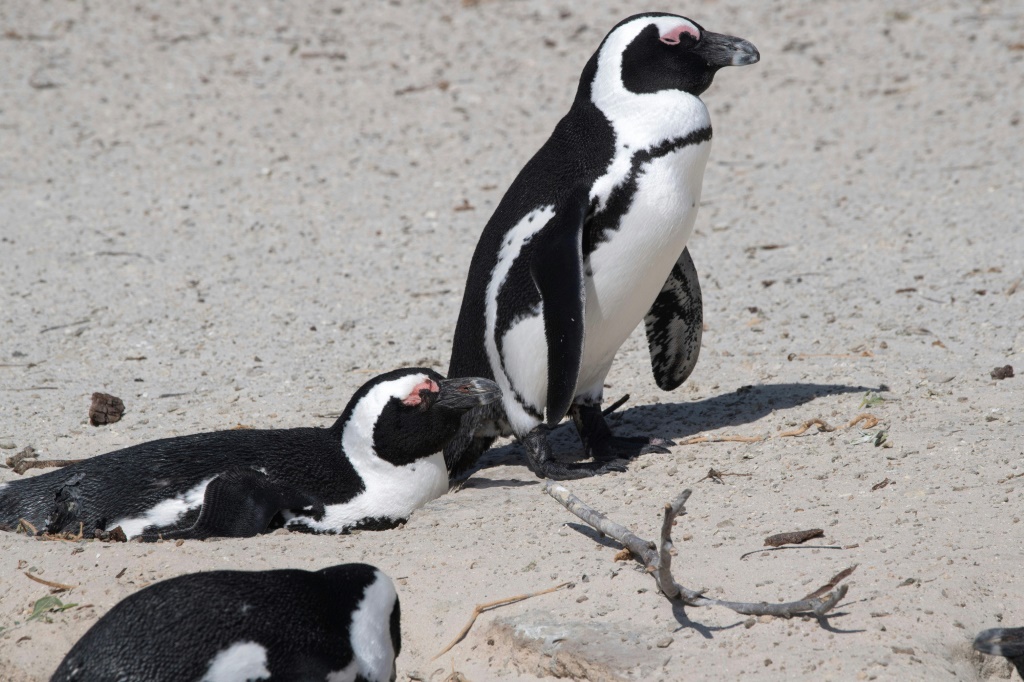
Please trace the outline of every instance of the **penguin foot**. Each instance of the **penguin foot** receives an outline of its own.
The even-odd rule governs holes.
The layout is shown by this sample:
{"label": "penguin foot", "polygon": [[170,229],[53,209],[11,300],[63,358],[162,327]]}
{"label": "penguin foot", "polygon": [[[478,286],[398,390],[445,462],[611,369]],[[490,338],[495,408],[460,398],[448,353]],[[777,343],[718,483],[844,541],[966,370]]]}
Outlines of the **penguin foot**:
{"label": "penguin foot", "polygon": [[86,476],[82,473],[78,473],[65,481],[55,494],[53,507],[48,516],[51,520],[45,529],[45,533],[56,534],[68,529],[72,529],[81,521],[85,521],[80,489],[79,485]]}
{"label": "penguin foot", "polygon": [[609,434],[605,439],[591,439],[586,450],[587,455],[598,461],[603,462],[618,459],[632,459],[640,455],[653,454],[670,454],[668,447],[675,445],[674,441],[655,437],[617,437]]}
{"label": "penguin foot", "polygon": [[555,480],[573,480],[627,469],[627,461],[614,458],[606,461],[563,463],[554,459],[548,437],[551,428],[542,423],[520,439],[527,449],[527,467],[540,478]]}
{"label": "penguin foot", "polygon": [[669,454],[668,447],[675,445],[674,441],[655,437],[618,437],[613,435],[605,420],[599,405],[575,403],[571,406],[569,413],[583,442],[585,455],[597,461],[604,462],[619,459],[630,459],[647,454]]}

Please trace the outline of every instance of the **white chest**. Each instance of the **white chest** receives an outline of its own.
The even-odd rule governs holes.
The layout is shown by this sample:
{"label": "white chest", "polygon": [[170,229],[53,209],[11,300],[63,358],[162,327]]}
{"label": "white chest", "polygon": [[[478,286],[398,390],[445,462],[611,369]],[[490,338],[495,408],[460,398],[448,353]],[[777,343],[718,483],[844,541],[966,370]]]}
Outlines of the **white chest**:
{"label": "white chest", "polygon": [[585,389],[588,370],[598,370],[610,363],[615,352],[644,317],[666,280],[691,235],[699,203],[704,169],[710,150],[710,141],[680,148],[641,164],[636,173],[636,189],[616,228],[609,231],[590,255],[587,265],[585,322],[586,330],[583,364],[579,387]]}
{"label": "white chest", "polygon": [[403,466],[395,466],[376,457],[359,462],[357,469],[366,488],[355,497],[344,503],[326,506],[324,517],[320,521],[301,516],[290,518],[288,523],[302,524],[320,532],[337,533],[366,519],[383,519],[398,520],[407,519],[417,508],[447,492],[450,483],[442,452]]}

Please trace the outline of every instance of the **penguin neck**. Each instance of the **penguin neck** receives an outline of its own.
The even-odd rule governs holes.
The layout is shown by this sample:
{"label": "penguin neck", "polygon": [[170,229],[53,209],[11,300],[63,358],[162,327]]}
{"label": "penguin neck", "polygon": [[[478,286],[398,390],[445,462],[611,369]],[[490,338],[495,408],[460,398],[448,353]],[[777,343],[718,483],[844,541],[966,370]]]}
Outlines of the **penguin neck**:
{"label": "penguin neck", "polygon": [[710,116],[705,105],[698,97],[679,90],[669,90],[646,94],[636,94],[620,89],[594,94],[594,104],[608,120],[615,133],[616,147],[636,151],[650,148],[671,140],[711,127]]}
{"label": "penguin neck", "polygon": [[589,61],[583,71],[573,108],[595,107],[614,129],[616,148],[640,151],[711,126],[709,113],[703,101],[697,96],[682,90],[669,89],[648,93],[633,92],[626,87],[622,75],[622,51],[634,35],[615,35],[615,40],[611,42],[607,39]]}
{"label": "penguin neck", "polygon": [[351,408],[346,408],[346,409],[339,418],[335,421],[333,425],[328,428],[328,433],[331,439],[340,442],[342,441],[346,423],[351,419]]}

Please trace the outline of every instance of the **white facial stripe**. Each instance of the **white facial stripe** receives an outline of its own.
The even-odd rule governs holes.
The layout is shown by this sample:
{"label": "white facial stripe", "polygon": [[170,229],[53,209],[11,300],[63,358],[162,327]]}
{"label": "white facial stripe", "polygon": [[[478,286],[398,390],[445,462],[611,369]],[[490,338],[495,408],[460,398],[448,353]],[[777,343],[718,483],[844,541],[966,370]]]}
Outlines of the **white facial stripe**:
{"label": "white facial stripe", "polygon": [[326,506],[324,517],[318,521],[306,516],[297,517],[286,512],[287,525],[304,525],[321,532],[339,532],[365,518],[387,518],[395,520],[408,518],[415,509],[447,492],[449,475],[441,452],[403,466],[397,466],[379,457],[374,449],[373,432],[380,413],[391,398],[403,399],[409,396],[416,386],[430,380],[425,373],[416,373],[382,383],[372,388],[357,404],[344,428],[341,442],[345,454],[363,483],[365,490],[348,502]]}
{"label": "white facial stripe", "polygon": [[254,641],[236,643],[218,653],[211,662],[207,671],[201,682],[244,682],[254,680],[261,680],[270,678],[271,674],[267,667],[267,653],[265,648]]}
{"label": "white facial stripe", "polygon": [[366,465],[372,461],[379,461],[374,449],[373,433],[377,420],[386,404],[394,397],[404,401],[417,385],[428,379],[427,375],[420,373],[407,375],[375,385],[357,404],[344,428],[342,443],[346,454],[359,474],[362,475],[361,465]]}
{"label": "white facial stripe", "polygon": [[[528,415],[516,401],[509,380],[502,368],[502,364],[495,337],[497,321],[497,297],[515,260],[518,258],[523,247],[555,214],[555,206],[549,205],[535,209],[526,216],[512,229],[505,236],[498,254],[497,262],[489,279],[485,302],[485,347],[494,376],[502,391],[502,398],[506,413],[514,427],[527,430],[540,423],[536,419]],[[546,375],[546,354],[540,352],[544,359]],[[544,397],[537,405],[543,405]],[[524,396],[529,399],[537,396]]]}
{"label": "white facial stripe", "polygon": [[139,516],[123,518],[107,525],[108,530],[120,526],[129,540],[142,533],[145,528],[150,526],[163,527],[172,525],[181,519],[189,510],[197,508],[202,505],[206,488],[214,477],[210,477],[189,490],[172,498],[163,500]]}
{"label": "white facial stripe", "polygon": [[698,30],[693,24],[679,17],[642,17],[621,26],[608,36],[598,56],[598,68],[592,83],[591,96],[593,102],[609,120],[615,133],[615,156],[606,173],[596,181],[591,189],[591,199],[597,199],[599,210],[605,210],[610,193],[625,180],[629,172],[633,153],[710,126],[710,118],[706,108],[699,98],[679,90],[665,90],[653,93],[638,94],[628,91],[622,81],[622,53],[641,31],[652,24],[656,25],[661,35]]}
{"label": "white facial stripe", "polygon": [[395,647],[391,639],[390,624],[390,617],[397,600],[397,594],[391,579],[378,570],[375,581],[366,590],[359,606],[353,615],[351,631],[351,643],[360,675],[374,682],[389,682],[393,677],[395,659]]}

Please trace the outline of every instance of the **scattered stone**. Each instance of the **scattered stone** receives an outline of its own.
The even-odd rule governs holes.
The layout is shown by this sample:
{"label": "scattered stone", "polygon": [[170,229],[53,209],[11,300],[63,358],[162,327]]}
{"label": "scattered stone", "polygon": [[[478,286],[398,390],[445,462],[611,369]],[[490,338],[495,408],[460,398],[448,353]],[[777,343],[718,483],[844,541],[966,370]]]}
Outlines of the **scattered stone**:
{"label": "scattered stone", "polygon": [[800,544],[814,538],[823,537],[824,533],[823,529],[810,529],[806,530],[776,534],[765,538],[764,546],[778,547],[787,544]]}
{"label": "scattered stone", "polygon": [[94,538],[104,542],[127,542],[127,537],[123,530],[120,526],[117,526],[109,531],[97,529],[94,532]]}
{"label": "scattered stone", "polygon": [[674,641],[672,637],[668,636],[661,639],[656,642],[656,646],[659,648],[666,648],[670,646]]}
{"label": "scattered stone", "polygon": [[7,440],[3,441],[0,441],[0,449],[5,449],[7,450],[16,448],[16,444],[12,441]]}
{"label": "scattered stone", "polygon": [[1006,366],[994,368],[990,373],[991,377],[996,380],[1001,380],[1015,377],[1013,367],[1010,365],[1004,365]]}
{"label": "scattered stone", "polygon": [[114,423],[121,419],[125,410],[125,405],[121,399],[109,394],[98,392],[92,393],[92,403],[89,412],[89,416],[90,422],[93,426],[97,426]]}

